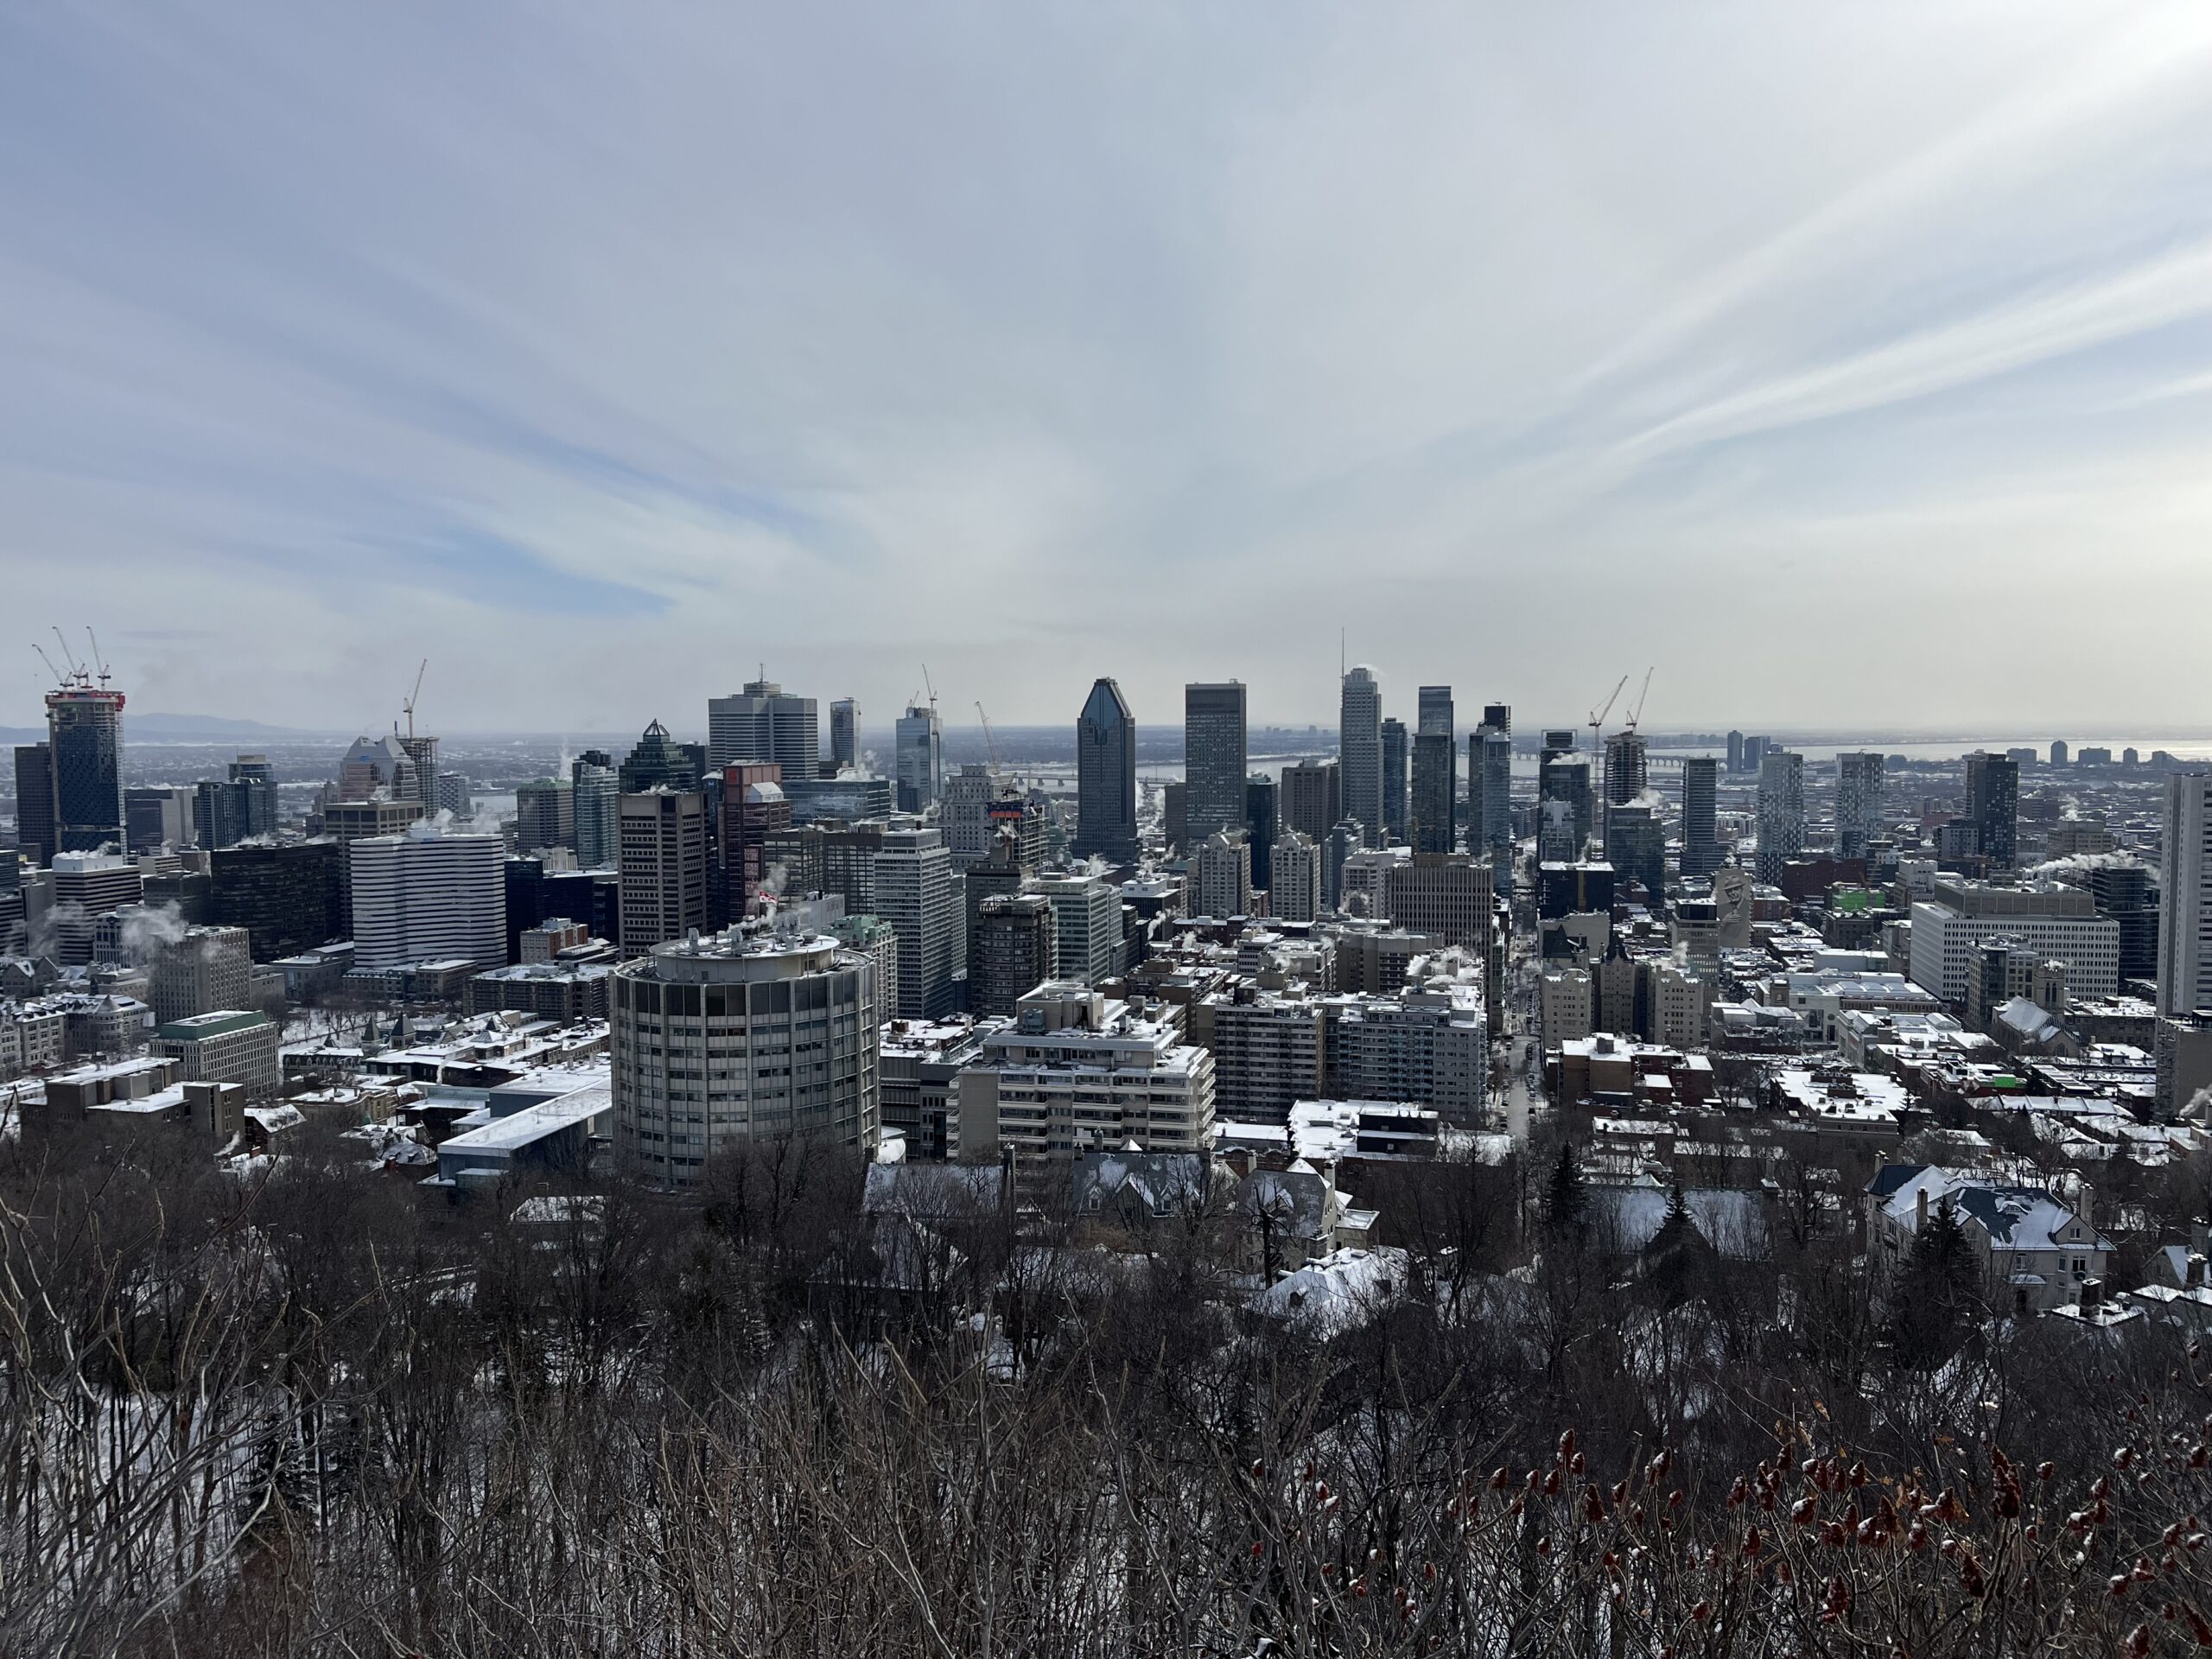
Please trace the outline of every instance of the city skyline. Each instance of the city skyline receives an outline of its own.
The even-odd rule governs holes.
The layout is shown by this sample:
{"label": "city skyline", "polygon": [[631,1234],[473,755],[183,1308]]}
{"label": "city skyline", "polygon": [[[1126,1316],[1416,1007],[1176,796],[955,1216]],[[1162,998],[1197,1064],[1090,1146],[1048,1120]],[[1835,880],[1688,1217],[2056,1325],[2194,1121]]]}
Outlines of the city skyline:
{"label": "city skyline", "polygon": [[[1761,8],[1619,18],[1602,54],[1563,16],[1374,17],[1294,5],[1257,41],[1222,18],[930,12],[880,17],[863,41],[808,14],[684,15],[646,5],[613,20],[508,10],[362,22],[214,8],[184,17],[19,8],[0,24],[0,204],[13,232],[0,283],[0,524],[18,614],[74,628],[91,619],[145,709],[252,718],[281,683],[289,717],[319,729],[384,729],[417,655],[437,665],[427,702],[480,730],[626,731],[737,690],[763,657],[783,683],[895,711],[924,680],[1010,724],[1053,724],[1099,673],[1115,676],[1142,721],[1192,678],[1243,680],[1262,718],[1326,723],[1341,625],[1390,688],[1444,682],[1571,719],[1628,664],[1657,659],[1656,728],[1718,728],[1752,698],[1770,728],[2148,728],[2189,699],[2192,620],[2212,599],[2202,453],[2212,432],[2212,265],[2184,163],[2212,137],[2212,17],[2196,9],[1901,10],[1845,26]],[[2094,677],[1930,676],[1966,613],[2024,652],[2101,664]],[[1803,629],[1862,607],[1883,620],[1822,675],[1801,671]],[[1578,651],[1529,626],[1462,644],[1467,614],[1540,618],[1571,605]],[[0,673],[0,724],[31,725],[38,675],[28,654]],[[558,671],[579,660],[651,665],[651,676]],[[359,618],[406,614],[404,649]],[[404,79],[404,107],[359,89]]]}

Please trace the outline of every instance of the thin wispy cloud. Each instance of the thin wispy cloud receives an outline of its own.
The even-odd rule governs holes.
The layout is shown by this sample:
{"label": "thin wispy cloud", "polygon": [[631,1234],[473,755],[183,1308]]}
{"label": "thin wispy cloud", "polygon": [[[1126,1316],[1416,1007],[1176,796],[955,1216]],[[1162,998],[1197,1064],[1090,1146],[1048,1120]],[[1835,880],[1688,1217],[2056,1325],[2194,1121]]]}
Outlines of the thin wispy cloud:
{"label": "thin wispy cloud", "polygon": [[[0,551],[14,615],[102,626],[140,707],[264,717],[380,724],[426,651],[450,726],[687,726],[753,666],[887,719],[929,664],[952,702],[1008,720],[1070,720],[1094,673],[1119,675],[1142,721],[1172,721],[1184,678],[1242,675],[1259,718],[1329,720],[1340,626],[1399,695],[1427,680],[1571,715],[1629,666],[1660,658],[1656,725],[2129,720],[2188,703],[2208,604],[2212,359],[2212,19],[2199,6],[1607,10],[1602,22],[1526,9],[860,7],[277,8],[219,2],[207,8],[13,8],[0,22]],[[1995,640],[2127,667],[2082,678],[1954,675],[1962,602]],[[1822,664],[1804,620],[1897,581],[1878,632]],[[29,677],[8,675],[0,725],[30,718]]]}

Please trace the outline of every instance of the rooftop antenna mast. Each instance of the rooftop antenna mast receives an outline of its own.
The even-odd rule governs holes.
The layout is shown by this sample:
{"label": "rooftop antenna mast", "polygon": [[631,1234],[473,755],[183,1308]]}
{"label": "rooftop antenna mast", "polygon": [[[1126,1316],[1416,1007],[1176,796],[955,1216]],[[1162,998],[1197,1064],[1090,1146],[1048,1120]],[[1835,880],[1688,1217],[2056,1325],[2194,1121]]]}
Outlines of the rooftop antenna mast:
{"label": "rooftop antenna mast", "polygon": [[411,741],[415,736],[414,716],[421,684],[427,669],[427,658],[423,658],[418,669],[416,678],[410,692],[403,701],[403,707],[407,721],[407,736]]}

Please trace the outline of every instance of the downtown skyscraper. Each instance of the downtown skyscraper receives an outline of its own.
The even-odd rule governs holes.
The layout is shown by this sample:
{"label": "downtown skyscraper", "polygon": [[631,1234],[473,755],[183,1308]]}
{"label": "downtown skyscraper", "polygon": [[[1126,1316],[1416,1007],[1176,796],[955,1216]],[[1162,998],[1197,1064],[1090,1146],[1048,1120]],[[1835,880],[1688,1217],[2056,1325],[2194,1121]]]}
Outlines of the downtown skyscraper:
{"label": "downtown skyscraper", "polygon": [[88,669],[71,673],[60,686],[46,694],[54,843],[58,851],[96,851],[111,844],[119,852],[127,843],[121,773],[123,693],[107,688],[104,672],[97,684]]}
{"label": "downtown skyscraper", "polygon": [[1408,837],[1415,852],[1445,853],[1456,850],[1457,751],[1453,740],[1454,714],[1452,688],[1447,685],[1425,685],[1418,689],[1418,723],[1413,740],[1410,764],[1409,833]]}
{"label": "downtown skyscraper", "polygon": [[1136,734],[1132,714],[1114,678],[1101,677],[1095,682],[1077,721],[1077,823],[1071,849],[1077,857],[1100,856],[1116,863],[1135,860],[1137,851],[1135,759]]}
{"label": "downtown skyscraper", "polygon": [[2212,775],[2202,771],[2177,772],[2168,778],[2164,807],[2160,890],[2161,909],[2158,942],[2158,1008],[2163,1015],[2188,1015],[2212,1008]]}
{"label": "downtown skyscraper", "polygon": [[781,765],[785,779],[795,780],[814,778],[819,766],[819,737],[816,699],[785,693],[779,683],[761,679],[746,684],[741,693],[709,700],[707,767],[709,773],[732,763],[772,762]]}
{"label": "downtown skyscraper", "polygon": [[857,766],[859,753],[857,737],[859,720],[858,704],[853,697],[842,697],[830,704],[830,766],[833,772],[839,773],[853,770]]}
{"label": "downtown skyscraper", "polygon": [[1839,754],[1835,849],[1838,857],[1855,860],[1867,857],[1869,843],[1884,834],[1885,758],[1879,752],[1847,752]]}
{"label": "downtown skyscraper", "polygon": [[917,702],[910,705],[895,724],[896,806],[900,812],[920,813],[936,803],[944,792],[943,742],[939,715],[933,703]]}
{"label": "downtown skyscraper", "polygon": [[2011,868],[2016,862],[2019,762],[2004,754],[1978,752],[1966,757],[1967,817],[1976,828],[1981,853],[1993,868]]}
{"label": "downtown skyscraper", "polygon": [[1762,751],[1757,810],[1757,874],[1758,881],[1771,886],[1780,885],[1785,865],[1803,855],[1805,835],[1802,756],[1777,747]]}
{"label": "downtown skyscraper", "polygon": [[1381,690],[1371,669],[1364,664],[1351,669],[1343,677],[1340,696],[1340,784],[1344,816],[1360,825],[1369,844],[1379,844],[1383,829],[1383,774]]}
{"label": "downtown skyscraper", "polygon": [[1196,683],[1186,684],[1185,727],[1186,797],[1185,820],[1188,845],[1197,847],[1207,836],[1222,831],[1241,833],[1246,826],[1246,689],[1240,681]]}
{"label": "downtown skyscraper", "polygon": [[1722,849],[1717,834],[1717,778],[1720,762],[1716,756],[1689,757],[1683,762],[1683,843],[1680,867],[1684,876],[1708,875],[1720,867]]}

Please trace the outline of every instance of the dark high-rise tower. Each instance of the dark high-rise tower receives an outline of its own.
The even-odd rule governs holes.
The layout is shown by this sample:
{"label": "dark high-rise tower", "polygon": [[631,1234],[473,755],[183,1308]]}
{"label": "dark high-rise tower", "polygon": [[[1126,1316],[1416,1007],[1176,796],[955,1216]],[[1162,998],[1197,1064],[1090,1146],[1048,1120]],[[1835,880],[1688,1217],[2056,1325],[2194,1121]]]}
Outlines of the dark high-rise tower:
{"label": "dark high-rise tower", "polygon": [[1838,754],[1838,787],[1836,813],[1835,852],[1841,858],[1866,858],[1870,843],[1884,832],[1885,757],[1879,752],[1849,752]]}
{"label": "dark high-rise tower", "polygon": [[1442,729],[1424,729],[1414,736],[1411,766],[1410,842],[1415,853],[1447,853],[1456,849],[1455,801],[1457,793],[1456,747],[1448,726]]}
{"label": "dark high-rise tower", "polygon": [[1245,827],[1247,764],[1246,689],[1241,682],[1186,684],[1185,723],[1186,832],[1190,847],[1218,831],[1241,831]]}
{"label": "dark high-rise tower", "polygon": [[1418,689],[1416,734],[1440,732],[1448,738],[1454,729],[1454,709],[1452,688],[1447,685],[1426,685]]}
{"label": "dark high-rise tower", "polygon": [[1103,677],[1096,680],[1077,722],[1077,825],[1071,849],[1078,857],[1100,856],[1116,863],[1134,861],[1137,852],[1135,763],[1136,735],[1132,714],[1115,679]]}
{"label": "dark high-rise tower", "polygon": [[1719,762],[1713,756],[1686,759],[1683,769],[1683,847],[1681,867],[1684,876],[1709,874],[1719,867],[1721,850],[1716,830],[1717,776]]}
{"label": "dark high-rise tower", "polygon": [[1495,731],[1510,736],[1511,730],[1511,713],[1510,705],[1500,702],[1485,704],[1482,724]]}
{"label": "dark high-rise tower", "polygon": [[17,841],[25,855],[41,866],[49,864],[56,849],[52,752],[48,743],[19,746],[15,749]]}
{"label": "dark high-rise tower", "polygon": [[121,770],[123,693],[93,683],[89,669],[73,672],[60,687],[45,696],[52,757],[54,836],[58,849],[95,851],[111,843],[119,850],[126,845]]}
{"label": "dark high-rise tower", "polygon": [[618,769],[620,792],[632,793],[658,787],[688,790],[700,790],[703,782],[702,760],[696,745],[677,743],[657,719],[649,724],[640,740]]}
{"label": "dark high-rise tower", "polygon": [[1284,828],[1295,830],[1318,844],[1325,842],[1331,831],[1344,817],[1340,785],[1341,769],[1338,761],[1299,761],[1285,767],[1281,775],[1281,818]]}
{"label": "dark high-rise tower", "polygon": [[1644,740],[1635,732],[1621,731],[1605,738],[1604,749],[1603,788],[1607,805],[1631,804],[1648,786],[1648,761]]}
{"label": "dark high-rise tower", "polygon": [[847,697],[836,700],[830,704],[830,766],[833,772],[839,772],[853,769],[857,764],[857,741],[858,709],[855,699]]}
{"label": "dark high-rise tower", "polygon": [[1408,734],[1402,721],[1388,717],[1382,722],[1381,741],[1382,766],[1382,814],[1385,828],[1395,836],[1403,841],[1407,831],[1408,784]]}
{"label": "dark high-rise tower", "polygon": [[243,836],[255,837],[275,834],[279,818],[277,781],[268,757],[263,753],[241,753],[228,766],[228,780],[238,797],[238,811]]}
{"label": "dark high-rise tower", "polygon": [[1279,789],[1274,779],[1261,772],[1249,776],[1246,789],[1246,830],[1249,849],[1250,880],[1255,889],[1271,891],[1273,877],[1273,850],[1280,831]]}
{"label": "dark high-rise tower", "polygon": [[1993,867],[2008,868],[2014,866],[2016,850],[2018,763],[2007,756],[1978,752],[1966,758],[1967,806],[1967,816],[1979,831],[1980,850]]}

